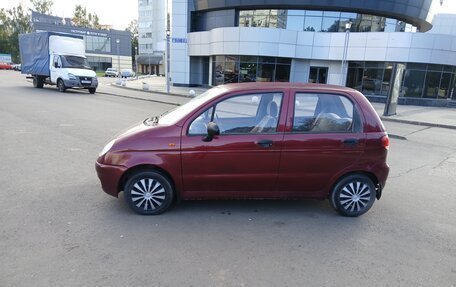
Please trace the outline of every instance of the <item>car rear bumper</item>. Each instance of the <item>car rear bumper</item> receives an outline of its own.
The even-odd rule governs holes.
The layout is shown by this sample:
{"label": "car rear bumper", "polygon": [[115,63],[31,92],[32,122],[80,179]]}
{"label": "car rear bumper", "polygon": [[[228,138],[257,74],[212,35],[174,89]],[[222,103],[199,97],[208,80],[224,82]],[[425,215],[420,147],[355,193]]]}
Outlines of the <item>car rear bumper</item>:
{"label": "car rear bumper", "polygon": [[112,196],[118,197],[119,189],[119,183],[121,178],[123,174],[127,169],[127,168],[123,166],[107,165],[102,164],[96,161],[95,166],[97,175],[101,183],[103,191]]}
{"label": "car rear bumper", "polygon": [[381,195],[381,193],[384,188],[386,184],[387,179],[389,174],[389,169],[390,171],[389,165],[386,163],[381,163],[383,164],[379,164],[374,167],[373,172],[377,178],[379,186],[379,198]]}

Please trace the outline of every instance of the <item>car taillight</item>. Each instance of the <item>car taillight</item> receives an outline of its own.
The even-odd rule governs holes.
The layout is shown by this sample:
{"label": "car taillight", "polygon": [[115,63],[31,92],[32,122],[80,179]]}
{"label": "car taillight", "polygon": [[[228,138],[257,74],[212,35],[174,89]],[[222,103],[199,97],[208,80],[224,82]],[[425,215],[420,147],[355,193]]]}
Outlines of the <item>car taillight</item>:
{"label": "car taillight", "polygon": [[381,138],[381,143],[384,148],[388,150],[390,145],[390,143],[388,135],[386,135]]}

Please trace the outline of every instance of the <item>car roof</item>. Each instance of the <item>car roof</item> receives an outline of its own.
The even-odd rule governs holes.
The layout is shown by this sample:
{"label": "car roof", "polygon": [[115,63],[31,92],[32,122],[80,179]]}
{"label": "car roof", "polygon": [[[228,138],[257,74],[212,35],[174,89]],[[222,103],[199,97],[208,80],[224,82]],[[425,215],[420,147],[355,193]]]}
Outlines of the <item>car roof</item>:
{"label": "car roof", "polygon": [[250,82],[248,83],[238,83],[221,85],[220,87],[226,88],[228,92],[248,91],[261,90],[274,90],[293,89],[305,91],[309,91],[334,92],[343,92],[352,94],[359,92],[351,88],[341,86],[325,84],[303,83],[277,82]]}

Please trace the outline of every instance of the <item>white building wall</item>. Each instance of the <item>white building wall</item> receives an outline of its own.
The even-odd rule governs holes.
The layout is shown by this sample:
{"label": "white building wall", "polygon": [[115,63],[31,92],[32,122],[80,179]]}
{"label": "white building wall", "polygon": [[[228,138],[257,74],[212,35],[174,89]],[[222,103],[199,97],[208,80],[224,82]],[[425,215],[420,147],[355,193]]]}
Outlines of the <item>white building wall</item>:
{"label": "white building wall", "polygon": [[163,52],[166,48],[166,15],[167,17],[166,8],[166,0],[153,0],[154,2],[153,10],[152,25],[152,35],[153,51],[159,51]]}
{"label": "white building wall", "polygon": [[[138,34],[139,54],[146,54],[159,51],[161,52],[165,51],[166,45],[166,0],[139,0],[142,4],[138,4]],[[144,45],[151,45],[147,48],[144,48]],[[146,34],[151,34],[151,36],[148,35],[146,39]]]}
{"label": "white building wall", "polygon": [[456,36],[456,15],[454,14],[438,14],[434,16],[433,24],[433,28],[429,31],[427,33],[441,34],[454,35]]}
{"label": "white building wall", "polygon": [[[296,59],[292,68],[292,81],[300,81],[305,75],[305,60],[312,61],[324,61],[329,68],[328,84],[340,84],[340,68],[344,45],[345,33],[340,33],[293,31],[271,28],[231,27],[227,28],[218,28],[210,31],[189,33],[189,56],[225,55],[252,55],[282,57],[292,58]],[[371,32],[369,33],[350,33],[347,54],[347,61],[411,62],[450,65],[456,66],[456,35],[445,35],[429,33],[381,32]]]}
{"label": "white building wall", "polygon": [[143,0],[139,0],[138,11],[138,50],[139,55],[140,54],[150,53],[154,50],[150,48],[145,48],[145,45],[152,45],[152,38],[146,38],[146,33],[151,33],[152,17],[152,2],[146,2]]}
{"label": "white building wall", "polygon": [[188,29],[187,25],[188,21],[188,0],[167,0],[170,4],[169,8],[171,19],[171,29],[170,58],[171,65],[170,66],[170,73],[172,84],[189,84],[190,76],[190,64],[188,52],[187,37],[187,33]]}

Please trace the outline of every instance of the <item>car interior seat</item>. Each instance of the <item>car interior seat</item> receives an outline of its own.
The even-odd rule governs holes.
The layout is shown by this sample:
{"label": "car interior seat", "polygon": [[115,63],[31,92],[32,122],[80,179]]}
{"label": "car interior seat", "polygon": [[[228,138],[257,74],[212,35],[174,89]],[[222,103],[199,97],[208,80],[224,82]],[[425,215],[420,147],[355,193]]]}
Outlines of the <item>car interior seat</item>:
{"label": "car interior seat", "polygon": [[268,104],[266,114],[261,120],[250,132],[253,133],[275,132],[277,124],[278,108],[276,102],[272,101]]}
{"label": "car interior seat", "polygon": [[321,113],[315,118],[314,125],[311,131],[314,132],[338,132],[349,131],[352,123],[352,120],[348,118],[340,118],[337,114],[331,113]]}

